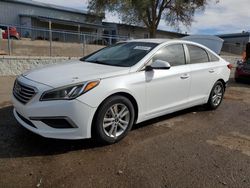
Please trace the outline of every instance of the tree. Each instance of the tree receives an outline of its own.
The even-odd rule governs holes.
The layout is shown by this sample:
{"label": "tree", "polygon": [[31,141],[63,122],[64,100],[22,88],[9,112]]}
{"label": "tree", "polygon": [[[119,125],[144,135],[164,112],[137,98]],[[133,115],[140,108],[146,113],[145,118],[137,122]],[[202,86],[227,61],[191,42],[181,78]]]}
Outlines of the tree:
{"label": "tree", "polygon": [[89,4],[88,7],[90,12],[94,12],[97,14],[102,14],[106,11],[113,13],[117,13],[119,16],[122,22],[129,24],[142,25],[146,26],[149,32],[151,38],[155,38],[157,29],[161,19],[165,20],[165,22],[171,26],[178,28],[180,23],[181,23],[187,26],[191,25],[195,11],[198,10],[204,10],[206,4],[208,0],[89,0]]}

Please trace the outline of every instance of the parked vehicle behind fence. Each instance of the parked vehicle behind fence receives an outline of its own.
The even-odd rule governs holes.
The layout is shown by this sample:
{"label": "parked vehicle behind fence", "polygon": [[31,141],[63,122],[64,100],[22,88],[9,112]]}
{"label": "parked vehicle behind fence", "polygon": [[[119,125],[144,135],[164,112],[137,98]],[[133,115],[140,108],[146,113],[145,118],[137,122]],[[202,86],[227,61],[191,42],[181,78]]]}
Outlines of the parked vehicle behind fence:
{"label": "parked vehicle behind fence", "polygon": [[4,39],[8,39],[8,35],[10,39],[12,39],[19,40],[20,38],[20,34],[18,33],[16,28],[14,27],[9,27],[9,31],[7,26],[1,26],[0,24],[0,30],[1,28],[4,32],[2,34],[2,38]]}

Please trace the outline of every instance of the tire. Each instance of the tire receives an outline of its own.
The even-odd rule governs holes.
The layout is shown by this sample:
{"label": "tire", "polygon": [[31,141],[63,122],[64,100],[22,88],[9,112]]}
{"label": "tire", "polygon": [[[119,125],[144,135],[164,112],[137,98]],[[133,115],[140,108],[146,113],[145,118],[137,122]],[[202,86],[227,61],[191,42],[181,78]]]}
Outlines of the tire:
{"label": "tire", "polygon": [[223,99],[224,94],[225,90],[224,84],[220,81],[217,81],[214,85],[210,93],[209,99],[207,103],[207,105],[208,109],[213,110],[217,109],[220,105]]}
{"label": "tire", "polygon": [[239,78],[235,78],[235,82],[239,83],[240,81],[240,79]]}
{"label": "tire", "polygon": [[14,36],[10,36],[10,39],[14,40],[18,40],[18,38]]}
{"label": "tire", "polygon": [[101,105],[98,109],[94,118],[93,129],[93,137],[99,141],[104,144],[112,144],[119,141],[124,138],[131,129],[134,122],[135,115],[135,111],[133,106],[130,100],[124,96],[116,95],[117,96],[112,96],[106,99]]}

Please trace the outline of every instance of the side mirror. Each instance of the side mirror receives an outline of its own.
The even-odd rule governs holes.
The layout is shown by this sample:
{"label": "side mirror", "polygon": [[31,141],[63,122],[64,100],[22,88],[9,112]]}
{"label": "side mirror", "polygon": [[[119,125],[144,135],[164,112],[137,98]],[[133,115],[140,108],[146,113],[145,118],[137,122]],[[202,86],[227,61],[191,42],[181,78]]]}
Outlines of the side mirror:
{"label": "side mirror", "polygon": [[162,60],[155,60],[151,65],[147,66],[146,66],[145,70],[148,71],[152,71],[154,69],[170,69],[171,65],[167,62]]}

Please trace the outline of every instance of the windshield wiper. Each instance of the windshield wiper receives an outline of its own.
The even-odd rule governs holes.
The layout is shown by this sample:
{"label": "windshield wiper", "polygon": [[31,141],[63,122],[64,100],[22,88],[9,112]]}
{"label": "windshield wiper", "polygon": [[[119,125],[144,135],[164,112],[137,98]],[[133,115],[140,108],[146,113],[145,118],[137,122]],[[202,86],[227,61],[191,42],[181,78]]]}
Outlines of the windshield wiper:
{"label": "windshield wiper", "polygon": [[127,66],[116,64],[110,64],[102,61],[96,60],[85,60],[85,62],[87,62],[99,64],[110,66],[114,66],[123,67],[127,67]]}
{"label": "windshield wiper", "polygon": [[110,65],[102,61],[96,60],[86,60],[84,61],[89,62],[99,64],[108,65]]}

